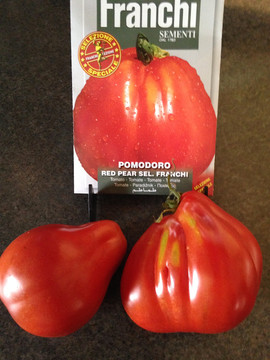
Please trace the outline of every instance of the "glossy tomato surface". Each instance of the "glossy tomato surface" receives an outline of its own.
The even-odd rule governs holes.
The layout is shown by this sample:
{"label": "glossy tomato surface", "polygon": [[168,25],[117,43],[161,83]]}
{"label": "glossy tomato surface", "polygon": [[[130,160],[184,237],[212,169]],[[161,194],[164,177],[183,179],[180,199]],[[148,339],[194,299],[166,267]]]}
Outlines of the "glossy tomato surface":
{"label": "glossy tomato surface", "polygon": [[127,260],[123,273],[121,283],[121,294],[124,307],[127,313],[134,322],[143,328],[155,332],[188,332],[211,333],[223,332],[233,328],[246,318],[253,308],[260,284],[262,269],[262,255],[257,241],[248,229],[241,223],[223,210],[203,194],[192,191],[184,194],[175,214],[164,217],[160,223],[154,223],[142,236],[133,248]]}
{"label": "glossy tomato surface", "polygon": [[0,293],[1,299],[16,322],[25,330],[35,335],[47,337],[55,337],[67,335],[82,327],[96,313],[105,295],[111,277],[120,263],[126,251],[126,240],[119,226],[111,221],[104,220],[79,226],[57,225],[45,225],[31,230],[19,236],[7,247],[0,259]]}
{"label": "glossy tomato surface", "polygon": [[199,175],[207,168],[214,156],[215,151],[216,117],[211,102],[195,69],[190,66],[188,62],[174,56],[170,56],[160,59],[156,58],[147,66],[137,59],[136,48],[130,48],[122,51],[122,58],[121,63],[117,71],[106,78],[89,78],[76,100],[74,111],[74,143],[76,152],[83,167],[93,178],[97,179],[98,169],[118,168],[118,161],[129,162],[170,162],[174,161],[177,170],[193,170],[193,181],[195,185]]}

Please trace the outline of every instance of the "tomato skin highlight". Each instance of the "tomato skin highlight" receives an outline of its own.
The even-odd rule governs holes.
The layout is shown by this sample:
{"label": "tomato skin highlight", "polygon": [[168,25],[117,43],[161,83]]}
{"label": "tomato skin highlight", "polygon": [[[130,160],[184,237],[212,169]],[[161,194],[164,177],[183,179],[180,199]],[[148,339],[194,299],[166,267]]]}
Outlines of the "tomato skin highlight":
{"label": "tomato skin highlight", "polygon": [[138,325],[147,330],[155,332],[183,332],[218,333],[227,331],[235,327],[247,317],[253,308],[259,289],[262,271],[262,257],[260,248],[255,238],[245,226],[214,203],[206,196],[193,190],[183,194],[180,204],[174,214],[164,217],[161,222],[152,224],[133,247],[125,265],[121,281],[121,294],[123,306],[131,319]]}
{"label": "tomato skin highlight", "polygon": [[96,179],[99,168],[104,169],[117,168],[119,161],[130,162],[142,161],[155,162],[171,162],[173,159],[177,170],[193,170],[193,183],[195,184],[199,176],[210,164],[215,154],[216,118],[211,102],[197,73],[187,62],[174,56],[169,56],[161,59],[155,58],[149,65],[145,66],[136,57],[136,48],[130,48],[122,51],[122,59],[119,68],[113,75],[103,79],[89,78],[76,100],[74,110],[74,146],[79,159],[86,172]]}
{"label": "tomato skin highlight", "polygon": [[79,329],[91,319],[101,304],[112,276],[121,262],[126,251],[127,242],[119,226],[114,221],[105,220],[78,226],[74,226],[54,224],[41,226],[31,230],[21,235],[10,244],[3,253],[0,259],[0,295],[2,301],[17,324],[30,333],[36,335],[46,337],[58,337],[67,335]]}

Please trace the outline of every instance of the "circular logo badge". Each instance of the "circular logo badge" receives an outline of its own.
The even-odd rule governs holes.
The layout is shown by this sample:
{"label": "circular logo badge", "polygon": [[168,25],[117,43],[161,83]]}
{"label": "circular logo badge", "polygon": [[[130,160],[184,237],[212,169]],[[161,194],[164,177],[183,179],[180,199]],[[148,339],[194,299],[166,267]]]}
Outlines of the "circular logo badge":
{"label": "circular logo badge", "polygon": [[107,77],[111,75],[116,71],[119,66],[121,59],[121,49],[119,44],[115,38],[111,35],[105,32],[97,31],[86,36],[81,43],[79,49],[79,53],[78,55],[80,64],[83,70],[89,75],[98,78],[102,78]]}

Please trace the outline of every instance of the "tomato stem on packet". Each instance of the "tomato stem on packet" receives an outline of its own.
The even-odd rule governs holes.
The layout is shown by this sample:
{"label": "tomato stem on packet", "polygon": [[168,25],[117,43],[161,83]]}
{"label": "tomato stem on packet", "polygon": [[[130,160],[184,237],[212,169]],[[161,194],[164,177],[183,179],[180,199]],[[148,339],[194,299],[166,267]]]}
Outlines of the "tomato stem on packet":
{"label": "tomato stem on packet", "polygon": [[139,33],[137,37],[136,46],[136,50],[138,59],[145,65],[148,65],[155,58],[162,58],[166,57],[170,55],[167,51],[162,49],[156,45],[155,44],[151,44],[146,36],[141,33]]}

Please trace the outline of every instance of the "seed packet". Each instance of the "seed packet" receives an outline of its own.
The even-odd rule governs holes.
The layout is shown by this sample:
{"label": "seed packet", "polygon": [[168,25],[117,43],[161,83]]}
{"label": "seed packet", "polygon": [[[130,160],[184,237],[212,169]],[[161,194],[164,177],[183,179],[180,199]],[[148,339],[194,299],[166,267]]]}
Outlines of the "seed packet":
{"label": "seed packet", "polygon": [[88,193],[89,185],[98,193],[163,195],[168,193],[168,178],[180,193],[190,190],[203,191],[207,186],[209,195],[213,194],[217,118],[224,0],[209,1],[189,0],[145,1],[115,0],[71,0],[71,32],[74,150],[74,193]]}

